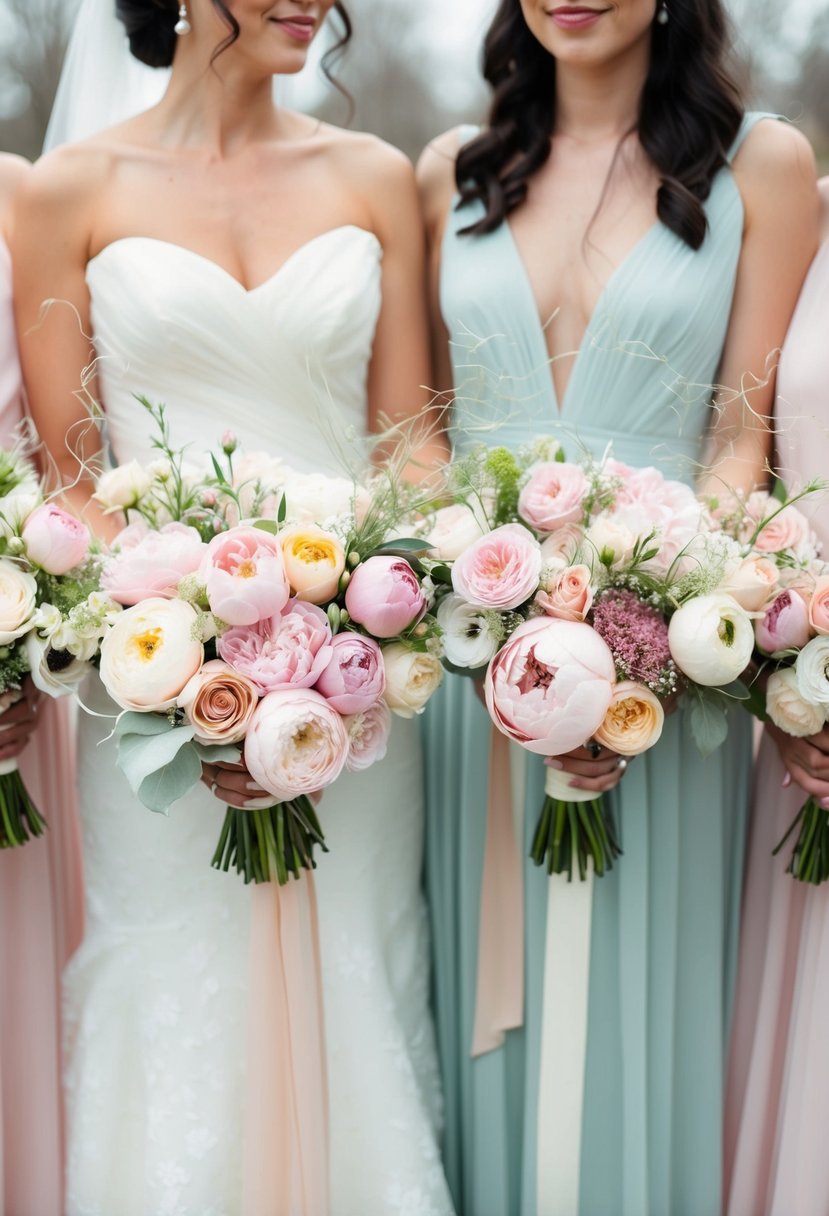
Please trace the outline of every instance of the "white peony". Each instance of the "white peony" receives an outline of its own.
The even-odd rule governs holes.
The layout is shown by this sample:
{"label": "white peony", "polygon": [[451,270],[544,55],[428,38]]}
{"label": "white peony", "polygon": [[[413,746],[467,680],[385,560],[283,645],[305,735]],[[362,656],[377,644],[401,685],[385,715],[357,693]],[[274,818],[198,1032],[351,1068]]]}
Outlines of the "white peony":
{"label": "white peony", "polygon": [[714,687],[728,684],[737,678],[749,662],[754,647],[754,633],[751,618],[729,595],[720,592],[691,599],[677,610],[669,624],[669,644],[672,655],[678,667],[690,679],[703,687]]}
{"label": "white peony", "polygon": [[766,709],[769,717],[776,726],[790,736],[799,737],[807,737],[818,733],[822,730],[826,717],[824,708],[807,701],[799,692],[797,676],[794,667],[786,667],[773,672],[769,677],[766,690]]}
{"label": "white peony", "polygon": [[802,697],[809,703],[823,707],[824,716],[829,708],[829,635],[822,635],[812,639],[799,653],[795,666],[798,689]]}
{"label": "white peony", "polygon": [[443,646],[446,659],[456,667],[474,669],[485,667],[498,651],[499,639],[489,620],[487,611],[470,604],[459,595],[449,594],[442,600],[437,612],[437,621],[443,632]]}
{"label": "white peony", "polygon": [[409,718],[422,712],[442,681],[443,669],[439,660],[429,653],[413,651],[398,642],[382,648],[386,674],[386,687],[384,698],[390,709],[399,716]]}
{"label": "white peony", "polygon": [[178,600],[150,598],[120,614],[101,644],[100,677],[109,694],[122,708],[142,712],[161,711],[173,707],[179,694],[203,663],[203,646],[196,638],[197,613],[190,605]]}

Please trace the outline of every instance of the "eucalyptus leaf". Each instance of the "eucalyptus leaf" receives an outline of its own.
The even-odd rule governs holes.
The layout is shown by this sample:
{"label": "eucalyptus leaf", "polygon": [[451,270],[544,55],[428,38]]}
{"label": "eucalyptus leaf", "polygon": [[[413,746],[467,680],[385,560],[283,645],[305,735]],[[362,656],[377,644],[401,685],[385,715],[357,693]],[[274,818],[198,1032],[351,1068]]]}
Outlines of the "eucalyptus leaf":
{"label": "eucalyptus leaf", "polygon": [[[133,790],[150,810],[165,812],[173,802],[198,781],[201,771],[201,762],[191,745],[195,730],[193,726],[173,726],[165,719],[150,714],[136,716],[163,722],[167,727],[166,732],[152,734],[135,731],[128,734],[120,732],[118,742],[118,763]],[[149,778],[162,772],[177,761],[179,754],[188,747],[193,756],[188,769],[190,783],[182,787],[180,775],[169,785],[170,795],[163,782],[156,782],[151,786],[146,785]],[[193,759],[198,771],[193,775]]]}
{"label": "eucalyptus leaf", "polygon": [[115,728],[116,736],[119,740],[130,735],[154,736],[168,733],[181,727],[174,727],[164,714],[129,712],[120,715]]}
{"label": "eucalyptus leaf", "polygon": [[210,764],[222,763],[231,764],[240,764],[242,756],[241,746],[236,745],[208,745],[194,741],[193,745],[202,762]]}
{"label": "eucalyptus leaf", "polygon": [[697,747],[703,757],[707,757],[723,744],[728,734],[728,719],[726,710],[713,699],[701,697],[693,702],[690,712],[691,732]]}
{"label": "eucalyptus leaf", "polygon": [[136,792],[141,801],[151,810],[166,813],[171,805],[197,785],[201,777],[202,769],[202,762],[195,747],[190,743],[181,748],[172,760],[146,777]]}
{"label": "eucalyptus leaf", "polygon": [[275,521],[266,519],[259,519],[254,522],[253,526],[258,529],[273,535],[278,534],[278,526]]}

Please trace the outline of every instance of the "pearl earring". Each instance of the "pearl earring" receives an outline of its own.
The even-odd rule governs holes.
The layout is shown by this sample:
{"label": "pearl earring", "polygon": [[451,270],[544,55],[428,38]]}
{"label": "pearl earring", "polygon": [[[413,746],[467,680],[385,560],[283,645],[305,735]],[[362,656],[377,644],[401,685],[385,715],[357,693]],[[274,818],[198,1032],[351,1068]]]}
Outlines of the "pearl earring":
{"label": "pearl earring", "polygon": [[192,28],[188,17],[188,13],[186,3],[182,2],[179,9],[179,18],[174,28],[175,35],[182,36],[190,33]]}
{"label": "pearl earring", "polygon": [[664,26],[668,23],[670,16],[667,5],[663,3],[657,12],[656,19],[657,23]]}

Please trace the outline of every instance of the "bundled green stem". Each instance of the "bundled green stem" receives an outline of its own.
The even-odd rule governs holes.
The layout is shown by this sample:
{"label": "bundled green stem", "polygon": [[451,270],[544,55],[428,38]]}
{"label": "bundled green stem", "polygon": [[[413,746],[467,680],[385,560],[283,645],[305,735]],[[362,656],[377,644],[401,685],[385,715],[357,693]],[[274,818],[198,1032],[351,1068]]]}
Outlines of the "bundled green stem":
{"label": "bundled green stem", "polygon": [[800,825],[800,830],[786,871],[798,881],[818,886],[829,879],[829,814],[812,795],[806,801],[784,836],[772,853],[775,857],[779,854],[796,828]]}
{"label": "bundled green stem", "polygon": [[328,851],[313,804],[306,796],[259,810],[245,810],[228,807],[218,845],[212,861],[213,868],[228,871],[232,867],[244,877],[245,883],[264,883],[274,881],[285,886],[291,877],[299,879],[303,871],[315,868],[314,848],[319,846],[324,852]]}
{"label": "bundled green stem", "polygon": [[531,857],[538,867],[546,864],[549,875],[567,873],[568,881],[572,881],[575,867],[582,882],[587,878],[588,860],[592,857],[595,876],[600,877],[613,868],[614,859],[623,854],[617,840],[612,816],[601,797],[577,802],[560,799],[547,794],[532,842]]}
{"label": "bundled green stem", "polygon": [[0,775],[0,849],[19,847],[27,843],[30,839],[42,836],[46,828],[46,824],[29,795],[19,772],[16,768]]}

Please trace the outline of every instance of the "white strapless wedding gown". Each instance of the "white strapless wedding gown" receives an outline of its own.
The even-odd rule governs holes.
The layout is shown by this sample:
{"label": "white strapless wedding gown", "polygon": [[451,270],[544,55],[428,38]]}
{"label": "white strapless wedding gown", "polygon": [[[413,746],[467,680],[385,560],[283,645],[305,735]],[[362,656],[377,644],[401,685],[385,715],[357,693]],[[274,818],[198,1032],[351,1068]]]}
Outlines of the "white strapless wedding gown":
{"label": "white strapless wedding gown", "polygon": [[[68,1216],[238,1216],[241,1210],[241,1150],[249,955],[250,893],[237,878],[209,867],[224,811],[202,787],[175,805],[168,818],[151,814],[134,798],[116,765],[109,720],[80,715],[79,800],[83,818],[88,914],[85,942],[67,970],[65,992],[68,1054]],[[146,237],[116,240],[86,268],[109,441],[118,461],[152,458],[149,419],[132,393],[167,402],[174,442],[200,454],[230,427],[248,450],[270,450],[298,469],[340,472],[324,432],[364,431],[367,369],[380,302],[380,246],[373,234],[348,225],[306,243],[272,278],[250,292],[216,264],[185,249]],[[421,890],[422,798],[418,733],[414,724],[397,720],[387,760],[367,773],[343,777],[321,806],[331,852],[317,869],[330,1082],[332,1216],[452,1216],[437,1146],[440,1094],[428,998],[427,927]],[[112,712],[97,684],[94,708]]]}

